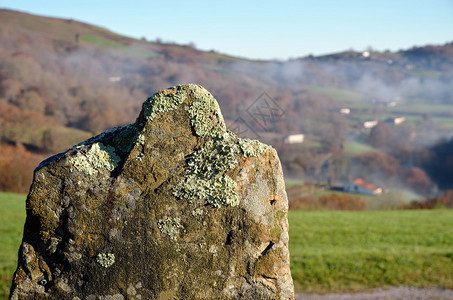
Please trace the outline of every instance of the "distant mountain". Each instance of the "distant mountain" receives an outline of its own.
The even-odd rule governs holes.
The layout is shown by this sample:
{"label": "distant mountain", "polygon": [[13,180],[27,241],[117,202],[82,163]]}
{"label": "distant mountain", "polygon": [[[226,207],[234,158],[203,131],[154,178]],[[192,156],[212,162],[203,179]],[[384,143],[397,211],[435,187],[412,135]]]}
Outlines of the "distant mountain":
{"label": "distant mountain", "polygon": [[[317,173],[323,164],[321,157],[337,157],[350,137],[362,137],[361,123],[369,119],[383,120],[393,116],[405,115],[418,133],[426,132],[426,138],[435,137],[431,132],[442,135],[452,128],[448,120],[453,114],[445,108],[453,105],[453,43],[440,46],[419,47],[397,52],[346,52],[316,57],[311,56],[285,61],[249,60],[212,52],[200,51],[191,46],[153,42],[122,36],[103,28],[73,20],[44,17],[3,9],[0,13],[0,138],[3,143],[24,145],[31,152],[54,153],[65,149],[92,135],[108,128],[132,122],[139,111],[141,103],[158,90],[182,83],[198,83],[213,93],[218,100],[230,128],[240,131],[247,136],[261,138],[279,148],[282,136],[292,133],[304,133],[313,147],[302,150],[320,160],[310,167],[293,153],[281,160],[290,172]],[[352,114],[346,115],[338,113],[340,108],[349,108]]]}

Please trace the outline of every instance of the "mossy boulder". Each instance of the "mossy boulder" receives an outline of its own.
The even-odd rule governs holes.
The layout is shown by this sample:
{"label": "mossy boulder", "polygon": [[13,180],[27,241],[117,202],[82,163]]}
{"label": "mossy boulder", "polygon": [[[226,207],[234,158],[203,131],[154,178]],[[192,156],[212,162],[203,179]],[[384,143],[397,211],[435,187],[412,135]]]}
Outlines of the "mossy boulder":
{"label": "mossy boulder", "polygon": [[41,163],[35,171],[26,206],[27,217],[10,295],[13,299],[293,299],[293,286],[289,265],[287,212],[288,206],[280,162],[274,149],[257,141],[241,139],[227,129],[217,103],[210,93],[200,86],[191,84],[160,91],[148,99],[135,123],[122,127],[111,129]]}

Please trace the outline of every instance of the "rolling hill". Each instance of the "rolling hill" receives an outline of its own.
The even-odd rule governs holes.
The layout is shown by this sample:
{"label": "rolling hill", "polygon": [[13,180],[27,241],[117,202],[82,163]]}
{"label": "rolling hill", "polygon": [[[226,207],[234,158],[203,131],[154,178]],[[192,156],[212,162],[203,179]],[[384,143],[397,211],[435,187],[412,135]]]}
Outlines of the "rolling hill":
{"label": "rolling hill", "polygon": [[[411,167],[422,164],[418,155],[412,154],[410,163],[407,152],[414,153],[431,145],[441,137],[450,137],[453,124],[453,90],[453,44],[418,47],[397,52],[362,52],[350,51],[317,57],[310,56],[286,61],[267,61],[249,60],[211,52],[200,51],[189,45],[170,44],[136,39],[119,35],[107,29],[73,20],[44,17],[8,10],[0,10],[0,135],[1,141],[0,182],[15,182],[11,170],[23,169],[31,174],[30,166],[47,155],[61,151],[105,129],[134,121],[142,102],[157,90],[184,83],[198,83],[209,89],[218,100],[230,129],[242,128],[245,136],[257,137],[275,146],[279,151],[286,174],[301,177],[325,179],[327,173],[333,173],[336,179],[341,180],[357,175],[357,167],[378,173],[383,171],[377,166],[364,166],[359,157],[364,153],[350,151],[352,145],[371,144],[366,147],[368,152],[395,157],[402,168],[392,175],[402,179]],[[405,118],[406,123],[391,128],[395,144],[389,150],[370,142],[370,131],[363,128],[364,121],[374,120],[383,122],[397,116]],[[280,108],[277,116],[268,113],[263,120],[253,114],[253,108],[264,103]],[[307,141],[300,145],[286,145],[281,142],[283,136],[292,133],[304,133]],[[18,164],[26,162],[4,157],[10,153],[22,153],[29,161],[26,167],[18,168]],[[24,191],[30,178],[18,175],[24,183],[13,190]],[[341,108],[350,109],[348,114],[338,113]],[[0,184],[0,189],[11,189],[8,185]],[[331,171],[324,170],[326,165],[331,166]]]}

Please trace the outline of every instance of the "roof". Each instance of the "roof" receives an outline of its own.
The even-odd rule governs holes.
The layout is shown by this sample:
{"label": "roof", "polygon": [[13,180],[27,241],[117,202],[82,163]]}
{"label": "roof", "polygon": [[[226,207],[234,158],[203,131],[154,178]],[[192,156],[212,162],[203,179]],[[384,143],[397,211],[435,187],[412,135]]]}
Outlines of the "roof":
{"label": "roof", "polygon": [[381,188],[360,178],[358,178],[353,181],[354,184],[365,188],[371,191],[374,191]]}

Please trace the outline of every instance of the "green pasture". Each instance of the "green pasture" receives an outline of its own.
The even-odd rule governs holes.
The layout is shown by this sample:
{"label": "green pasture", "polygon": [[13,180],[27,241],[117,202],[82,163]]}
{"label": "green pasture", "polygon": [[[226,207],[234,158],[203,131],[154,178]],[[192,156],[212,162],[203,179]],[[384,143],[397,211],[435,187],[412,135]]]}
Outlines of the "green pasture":
{"label": "green pasture", "polygon": [[421,115],[426,114],[444,114],[452,109],[452,104],[446,104],[432,103],[426,100],[422,102],[417,102],[415,103],[411,101],[407,104],[398,105],[394,107],[388,108],[388,112],[389,111],[395,114],[417,114]]}
{"label": "green pasture", "polygon": [[82,34],[79,39],[81,43],[86,44],[92,44],[97,46],[101,48],[121,48],[126,47],[121,41],[111,40],[113,39],[105,38],[105,37],[93,34]]}
{"label": "green pasture", "polygon": [[156,58],[160,56],[158,53],[148,48],[146,43],[136,41],[136,44],[125,43],[125,41],[117,39],[113,39],[108,36],[104,36],[96,34],[85,34],[80,36],[80,42],[83,44],[89,44],[94,45],[102,49],[112,49],[121,51],[131,57],[152,58]]}
{"label": "green pasture", "polygon": [[434,117],[433,120],[438,126],[438,128],[445,130],[453,130],[453,117]]}
{"label": "green pasture", "polygon": [[378,151],[378,150],[366,144],[358,142],[349,141],[344,143],[344,155],[348,157],[356,157],[367,153],[374,152]]}
{"label": "green pasture", "polygon": [[453,210],[407,210],[350,212],[334,211],[293,211],[289,213],[291,265],[292,274],[297,292],[314,293],[352,292],[380,287],[399,286],[453,288]]}
{"label": "green pasture", "polygon": [[[289,211],[291,268],[296,291],[307,293],[351,292],[379,287],[400,286],[453,288],[453,210],[439,209],[435,210],[396,210],[351,212],[329,211]],[[21,239],[25,215],[25,195],[6,193],[0,193],[0,206],[3,216],[0,226],[0,238],[2,242],[0,249],[0,299],[7,299],[12,276],[17,263],[17,252]]]}
{"label": "green pasture", "polygon": [[0,193],[0,210],[2,214],[2,220],[0,223],[0,239],[1,243],[0,252],[0,299],[7,299],[12,278],[13,273],[16,267],[17,261],[17,253],[21,240],[23,232],[23,228],[25,217],[25,195],[9,193]]}

